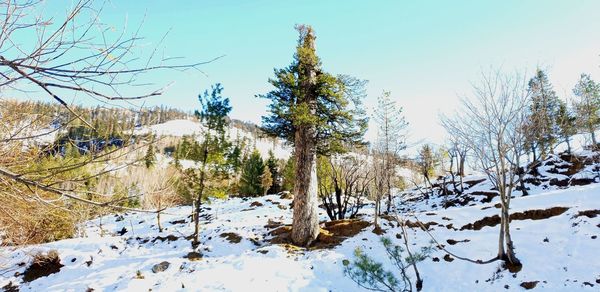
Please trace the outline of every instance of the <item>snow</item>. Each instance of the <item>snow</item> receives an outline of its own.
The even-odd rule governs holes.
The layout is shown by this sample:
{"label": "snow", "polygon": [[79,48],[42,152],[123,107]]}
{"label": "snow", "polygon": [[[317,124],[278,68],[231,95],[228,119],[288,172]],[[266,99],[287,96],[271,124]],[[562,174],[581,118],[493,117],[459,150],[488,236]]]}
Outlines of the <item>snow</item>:
{"label": "snow", "polygon": [[[81,291],[91,287],[97,291],[147,290],[158,291],[363,291],[343,273],[343,259],[352,260],[355,248],[360,247],[377,260],[392,269],[377,235],[371,232],[372,226],[333,249],[289,252],[282,246],[269,244],[266,224],[271,220],[291,224],[292,210],[277,207],[288,206],[292,201],[273,195],[248,200],[234,198],[212,201],[203,212],[210,215],[202,224],[201,248],[204,258],[198,261],[191,261],[183,257],[191,250],[190,242],[183,237],[192,233],[192,226],[189,222],[190,207],[177,207],[166,210],[161,219],[166,231],[158,233],[154,214],[126,214],[122,217],[112,215],[87,222],[84,227],[84,237],[25,247],[0,249],[0,267],[8,267],[9,273],[0,273],[0,288],[11,281],[18,284],[20,280],[13,272],[24,272],[18,263],[27,262],[36,251],[58,250],[65,267],[58,273],[21,285],[21,291]],[[554,291],[593,290],[598,288],[596,281],[600,276],[600,261],[598,255],[599,240],[591,237],[600,234],[600,218],[574,217],[578,211],[600,209],[600,183],[566,189],[538,192],[532,195],[513,199],[511,212],[516,212],[560,206],[569,208],[564,214],[542,220],[513,220],[512,227],[517,254],[525,266],[517,275],[499,268],[500,262],[480,265],[458,260],[447,262],[443,259],[445,253],[438,250],[418,266],[424,281],[424,291],[502,291],[507,284],[511,290],[521,289],[519,283],[529,281],[540,281],[536,287]],[[435,225],[431,233],[442,244],[448,239],[471,241],[445,247],[459,255],[475,259],[488,259],[496,255],[498,226],[472,230],[458,231]],[[451,223],[457,228],[498,212],[493,203],[413,213],[423,222],[433,221],[445,225]],[[415,249],[429,244],[430,237],[423,231],[410,229],[410,236]],[[401,230],[382,220],[386,235],[399,244],[395,236]],[[163,261],[170,261],[170,267],[164,272],[152,273],[152,266]],[[232,243],[219,235],[231,231],[242,237],[240,243]],[[173,235],[179,237],[174,242],[155,240],[157,236]],[[371,220],[372,205],[363,209],[364,220]],[[320,220],[326,220],[325,210],[320,210]],[[180,219],[187,219],[185,224],[169,223]],[[121,236],[115,232],[127,228],[127,233]],[[260,202],[263,206],[251,207],[252,202]],[[145,279],[136,279],[137,270]],[[582,282],[588,282],[596,287],[588,287]],[[93,260],[89,266],[84,262]]]}

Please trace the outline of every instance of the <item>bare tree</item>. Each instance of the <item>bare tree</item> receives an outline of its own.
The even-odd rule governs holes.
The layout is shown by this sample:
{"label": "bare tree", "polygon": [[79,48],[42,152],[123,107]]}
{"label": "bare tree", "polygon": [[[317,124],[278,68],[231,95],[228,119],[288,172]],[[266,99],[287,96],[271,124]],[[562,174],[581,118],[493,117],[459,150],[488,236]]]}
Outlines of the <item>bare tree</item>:
{"label": "bare tree", "polygon": [[[449,140],[447,148],[448,154],[450,161],[449,171],[451,175],[454,191],[460,193],[464,192],[463,179],[465,175],[465,165],[467,157],[468,150],[467,143],[462,142],[460,135],[452,132],[453,128],[445,129],[449,134]],[[459,179],[458,185],[459,187],[457,189],[456,175]]]}
{"label": "bare tree", "polygon": [[[41,91],[68,111],[70,117],[59,127],[64,129],[75,121],[93,131],[95,127],[70,105],[66,101],[67,97],[80,99],[86,97],[111,106],[132,106],[131,101],[161,95],[167,85],[152,85],[143,80],[144,74],[154,71],[196,69],[206,62],[190,64],[175,64],[176,59],[163,57],[159,44],[149,50],[138,45],[143,38],[138,35],[139,28],[131,34],[125,30],[119,32],[109,25],[101,22],[99,17],[105,2],[82,0],[75,2],[62,20],[42,16],[43,1],[33,0],[0,2],[0,24],[2,28],[0,35],[0,90],[4,92]],[[57,174],[107,162],[119,156],[127,156],[122,150],[116,150],[92,154],[88,159],[76,162],[66,161],[43,176],[9,164],[0,164],[0,176],[36,191],[43,191],[91,205],[125,209],[109,202],[100,202],[94,199],[97,195],[78,187],[86,181],[116,169],[102,169],[68,184]],[[10,135],[2,138],[4,146],[34,140],[36,135]],[[136,92],[130,95],[124,92]],[[132,140],[126,137],[125,142]]]}
{"label": "bare tree", "polygon": [[362,206],[364,200],[369,193],[369,186],[373,178],[368,167],[367,158],[359,154],[354,154],[338,155],[331,157],[319,157],[317,173],[319,177],[319,195],[331,220],[339,220],[347,218],[354,218]]}
{"label": "bare tree", "polygon": [[497,258],[514,265],[521,265],[514,252],[515,248],[510,233],[510,227],[509,212],[512,192],[518,179],[518,173],[522,157],[525,153],[524,145],[525,135],[523,126],[526,121],[526,111],[529,94],[524,77],[518,74],[506,75],[497,70],[488,74],[482,74],[481,84],[474,86],[473,97],[463,99],[462,111],[454,118],[442,118],[443,125],[453,133],[461,137],[460,141],[467,144],[473,154],[479,169],[485,172],[493,186],[500,193],[501,213],[501,221],[499,235]]}
{"label": "bare tree", "polygon": [[142,185],[142,206],[146,209],[150,209],[157,210],[156,214],[157,226],[160,232],[164,231],[161,222],[161,214],[164,209],[173,206],[181,201],[181,199],[177,192],[176,182],[178,178],[178,171],[172,166],[165,168],[153,168],[148,170],[144,179],[138,182]]}
{"label": "bare tree", "polygon": [[399,162],[399,153],[406,148],[405,137],[405,131],[408,124],[405,120],[402,114],[402,107],[398,107],[395,102],[391,97],[391,92],[385,90],[378,99],[378,104],[374,114],[374,119],[378,126],[378,135],[376,143],[377,150],[381,154],[374,157],[380,158],[382,170],[380,174],[386,188],[383,195],[387,196],[387,212],[390,213],[392,206],[392,192],[393,178],[396,173],[396,168]]}

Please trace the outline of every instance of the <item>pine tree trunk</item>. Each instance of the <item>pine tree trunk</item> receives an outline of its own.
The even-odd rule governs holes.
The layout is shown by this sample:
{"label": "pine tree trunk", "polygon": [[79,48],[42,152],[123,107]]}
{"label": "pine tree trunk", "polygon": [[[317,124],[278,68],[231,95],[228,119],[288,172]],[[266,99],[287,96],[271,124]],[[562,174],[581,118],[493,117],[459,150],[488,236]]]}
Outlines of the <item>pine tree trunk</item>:
{"label": "pine tree trunk", "polygon": [[297,130],[295,139],[296,143],[295,147],[296,161],[297,165],[296,170],[296,182],[294,188],[294,207],[292,229],[292,239],[293,243],[299,246],[309,246],[317,237],[319,233],[317,199],[316,150],[314,144],[314,137],[310,128],[303,126]]}

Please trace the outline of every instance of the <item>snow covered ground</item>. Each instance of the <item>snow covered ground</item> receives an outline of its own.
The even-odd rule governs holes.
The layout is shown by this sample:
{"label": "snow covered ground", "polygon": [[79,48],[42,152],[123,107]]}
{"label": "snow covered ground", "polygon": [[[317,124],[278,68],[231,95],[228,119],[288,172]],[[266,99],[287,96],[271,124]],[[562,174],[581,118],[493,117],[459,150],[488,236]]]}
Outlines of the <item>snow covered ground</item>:
{"label": "snow covered ground", "polygon": [[[0,249],[0,288],[11,282],[20,286],[21,291],[84,291],[89,288],[99,291],[262,291],[363,291],[344,274],[342,260],[347,259],[352,261],[355,248],[360,247],[387,267],[393,269],[377,235],[372,232],[372,225],[333,249],[288,251],[285,246],[267,243],[269,228],[264,227],[270,222],[291,223],[292,212],[288,207],[292,200],[271,196],[247,200],[236,198],[214,201],[203,211],[207,216],[202,225],[202,259],[193,261],[183,257],[191,250],[190,242],[184,238],[192,232],[189,216],[191,207],[168,208],[162,219],[165,230],[162,234],[158,232],[155,215],[148,214],[111,215],[85,223],[85,237],[26,247]],[[515,198],[512,203],[512,213],[556,207],[568,208],[562,214],[539,220],[513,220],[512,229],[518,258],[523,262],[523,269],[515,274],[501,268],[501,262],[479,265],[452,258],[439,249],[418,266],[424,281],[424,291],[479,291],[520,290],[520,283],[538,281],[536,288],[552,291],[599,290],[600,282],[600,217],[577,216],[580,211],[600,210],[600,183],[563,189],[537,192],[529,196]],[[498,226],[485,226],[478,230],[460,230],[461,227],[497,213],[494,202],[485,204],[419,212],[407,219],[431,223],[431,234],[448,249],[457,255],[484,260],[496,255]],[[15,275],[24,271],[35,252],[58,250],[63,266],[60,272],[26,283],[21,283],[21,277]],[[410,229],[411,241],[415,249],[431,244],[429,235],[418,228]],[[390,222],[382,220],[386,235],[399,244],[396,234],[401,231]],[[169,262],[169,267],[163,272],[153,273],[153,266],[164,261]],[[364,220],[371,221],[372,207],[363,208]],[[322,209],[321,220],[327,217]]]}

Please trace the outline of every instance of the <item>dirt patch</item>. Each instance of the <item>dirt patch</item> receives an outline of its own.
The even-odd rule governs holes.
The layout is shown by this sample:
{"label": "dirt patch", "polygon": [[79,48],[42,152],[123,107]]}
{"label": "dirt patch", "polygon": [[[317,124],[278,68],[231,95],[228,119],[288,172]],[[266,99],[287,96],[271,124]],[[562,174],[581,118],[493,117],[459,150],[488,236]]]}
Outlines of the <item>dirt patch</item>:
{"label": "dirt patch", "polygon": [[573,218],[582,217],[580,216],[585,216],[589,218],[594,218],[600,215],[600,210],[587,210],[583,211],[579,211]]}
{"label": "dirt patch", "polygon": [[1,287],[2,291],[9,292],[19,292],[19,286],[14,284],[13,283],[12,281],[5,285],[6,286]]}
{"label": "dirt patch", "polygon": [[221,233],[219,237],[224,238],[231,243],[238,243],[241,241],[242,237],[235,233],[231,232]]}
{"label": "dirt patch", "polygon": [[[528,210],[524,212],[517,212],[510,214],[510,221],[517,220],[541,220],[560,215],[567,211],[570,208],[564,207],[552,207],[554,208],[544,209]],[[494,215],[485,217],[472,223],[467,224],[460,228],[460,230],[480,230],[486,226],[492,227],[500,224],[501,219],[499,215]]]}
{"label": "dirt patch", "polygon": [[251,203],[250,206],[251,207],[259,207],[263,206],[263,204],[257,201],[255,201]]}
{"label": "dirt patch", "polygon": [[542,182],[539,178],[535,177],[529,177],[527,178],[523,179],[524,183],[531,184],[537,186],[541,185],[542,183]]}
{"label": "dirt patch", "polygon": [[500,224],[501,220],[500,216],[496,215],[492,215],[494,216],[487,216],[482,219],[476,221],[465,225],[460,228],[460,231],[467,230],[481,230],[483,227],[488,226],[492,227],[497,225]]}
{"label": "dirt patch", "polygon": [[386,233],[386,231],[379,226],[377,226],[371,231],[375,234],[378,235],[382,235]]}
{"label": "dirt patch", "polygon": [[159,240],[162,242],[166,241],[173,242],[171,241],[176,241],[180,238],[174,235],[170,234],[171,235],[163,236],[157,236],[154,240],[153,238],[152,242],[160,241]]}
{"label": "dirt patch", "polygon": [[563,214],[565,212],[570,208],[567,207],[553,207],[549,209],[528,210],[524,212],[518,212],[510,214],[510,220],[525,220],[529,219],[534,220],[540,220],[545,219]]}
{"label": "dirt patch", "polygon": [[446,240],[448,244],[453,245],[458,244],[456,243],[469,242],[471,241],[469,239],[459,240],[449,239],[447,240]]}
{"label": "dirt patch", "polygon": [[498,196],[498,194],[497,192],[485,191],[475,191],[477,192],[472,192],[471,195],[478,196],[485,196],[485,198],[481,199],[481,202],[484,203],[490,203],[494,197]]}
{"label": "dirt patch", "polygon": [[446,209],[451,207],[460,206],[465,206],[469,204],[470,203],[475,201],[475,198],[471,196],[467,195],[462,195],[464,196],[453,198],[452,198],[444,202],[443,207],[444,208]]}
{"label": "dirt patch", "polygon": [[512,264],[507,260],[506,255],[503,259],[502,268],[514,274],[516,274],[521,271],[523,266],[520,263],[516,264]]}
{"label": "dirt patch", "polygon": [[581,178],[577,179],[571,179],[570,184],[572,186],[579,186],[588,185],[594,183],[595,183],[595,179],[585,178]]}
{"label": "dirt patch", "polygon": [[567,187],[569,184],[569,180],[567,179],[563,179],[553,178],[549,181],[549,185],[554,186],[563,187]]}
{"label": "dirt patch", "polygon": [[540,281],[530,281],[528,282],[523,282],[519,285],[527,290],[534,289],[539,282]]}
{"label": "dirt patch", "polygon": [[413,222],[409,220],[408,220],[404,223],[410,228],[419,228],[425,231],[431,230],[430,229],[430,227],[433,226],[437,226],[438,224],[437,222],[431,221],[426,223],[420,222],[422,221]]}
{"label": "dirt patch", "polygon": [[60,258],[58,252],[53,250],[46,253],[38,253],[34,255],[33,260],[29,267],[24,271],[23,276],[23,282],[30,282],[35,280],[41,277],[44,277],[59,272],[64,265],[60,263]]}
{"label": "dirt patch", "polygon": [[[356,235],[372,224],[363,220],[353,219],[345,219],[326,222],[323,225],[316,240],[312,244],[309,248],[311,250],[332,248],[340,244],[345,240]],[[279,244],[285,247],[289,251],[303,250],[303,248],[293,245],[291,239],[291,231],[292,229],[290,225],[285,225],[271,231],[268,233],[274,237],[267,241],[273,244]]]}
{"label": "dirt patch", "polygon": [[283,225],[283,223],[278,221],[275,221],[271,219],[268,219],[268,221],[266,225],[264,227],[268,229],[271,229],[279,227]]}
{"label": "dirt patch", "polygon": [[173,225],[180,224],[185,224],[186,222],[186,220],[184,219],[180,219],[182,220],[176,220],[168,222]]}
{"label": "dirt patch", "polygon": [[197,261],[202,259],[202,254],[198,252],[192,251],[185,255],[184,258],[186,258],[190,260],[191,261]]}

